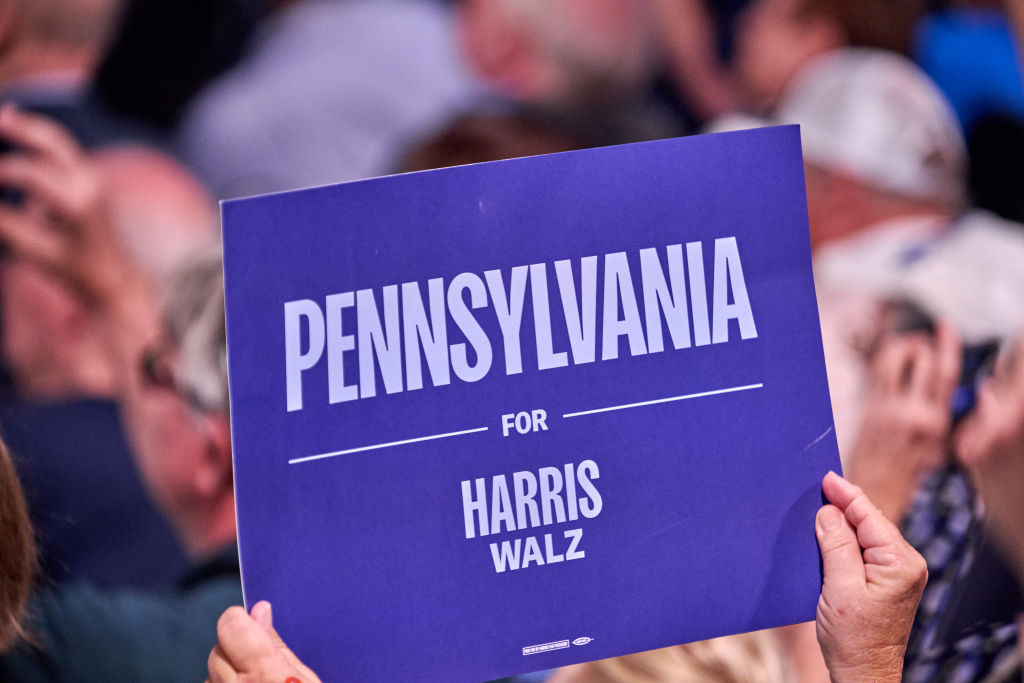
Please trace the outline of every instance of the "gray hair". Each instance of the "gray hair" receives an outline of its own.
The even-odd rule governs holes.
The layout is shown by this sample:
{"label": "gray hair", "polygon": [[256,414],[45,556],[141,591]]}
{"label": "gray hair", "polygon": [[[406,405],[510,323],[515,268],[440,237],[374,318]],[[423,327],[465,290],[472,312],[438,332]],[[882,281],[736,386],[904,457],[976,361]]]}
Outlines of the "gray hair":
{"label": "gray hair", "polygon": [[655,65],[654,39],[656,26],[653,14],[646,4],[630,1],[622,4],[621,23],[613,30],[600,30],[590,24],[585,10],[600,7],[590,0],[569,2],[562,0],[495,0],[507,19],[535,37],[544,53],[557,67],[562,79],[560,86],[585,96],[598,92],[629,93],[645,85],[653,76]]}
{"label": "gray hair", "polygon": [[203,410],[211,412],[228,412],[228,390],[224,289],[221,246],[217,243],[197,250],[184,259],[169,279],[168,294],[164,307],[164,324],[171,341],[179,347],[181,352],[179,379],[183,389],[189,392]]}

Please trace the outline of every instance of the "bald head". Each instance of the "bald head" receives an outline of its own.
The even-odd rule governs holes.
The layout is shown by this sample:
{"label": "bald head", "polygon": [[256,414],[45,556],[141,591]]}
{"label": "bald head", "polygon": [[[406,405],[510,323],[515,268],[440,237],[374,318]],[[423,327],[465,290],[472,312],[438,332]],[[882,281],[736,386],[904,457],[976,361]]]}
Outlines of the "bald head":
{"label": "bald head", "polygon": [[116,147],[94,152],[93,159],[102,177],[114,226],[126,253],[144,273],[160,285],[185,255],[208,243],[216,235],[217,219],[215,205],[203,188],[180,164],[164,154],[142,147]]}

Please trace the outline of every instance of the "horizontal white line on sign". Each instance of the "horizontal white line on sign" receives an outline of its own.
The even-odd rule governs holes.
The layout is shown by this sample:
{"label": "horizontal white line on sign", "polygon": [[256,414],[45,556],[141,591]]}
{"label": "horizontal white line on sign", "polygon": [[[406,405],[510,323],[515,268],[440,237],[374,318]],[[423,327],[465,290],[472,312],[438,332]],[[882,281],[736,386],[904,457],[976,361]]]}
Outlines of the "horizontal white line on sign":
{"label": "horizontal white line on sign", "polygon": [[763,383],[754,384],[708,391],[690,394],[657,399],[634,403],[606,407],[578,412],[563,414],[562,418],[570,418],[600,413],[652,405],[683,400],[763,388]]}
{"label": "horizontal white line on sign", "polygon": [[360,452],[396,446],[463,435],[480,432],[487,431],[489,427],[482,427],[452,432],[426,436],[379,444],[370,445],[337,451],[292,459],[287,462],[290,464],[295,464]]}

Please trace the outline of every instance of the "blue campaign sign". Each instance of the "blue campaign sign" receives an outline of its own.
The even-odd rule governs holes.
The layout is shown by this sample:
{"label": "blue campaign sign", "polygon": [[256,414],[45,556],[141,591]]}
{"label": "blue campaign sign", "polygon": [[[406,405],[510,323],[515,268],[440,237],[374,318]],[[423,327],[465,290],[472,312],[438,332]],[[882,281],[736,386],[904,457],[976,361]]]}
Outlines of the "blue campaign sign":
{"label": "blue campaign sign", "polygon": [[839,468],[813,288],[798,128],[783,127],[614,147],[417,173],[228,202],[223,205],[229,359],[239,540],[246,600],[271,599],[279,632],[326,681],[474,681],[812,619],[821,583],[813,523],[824,473]]}

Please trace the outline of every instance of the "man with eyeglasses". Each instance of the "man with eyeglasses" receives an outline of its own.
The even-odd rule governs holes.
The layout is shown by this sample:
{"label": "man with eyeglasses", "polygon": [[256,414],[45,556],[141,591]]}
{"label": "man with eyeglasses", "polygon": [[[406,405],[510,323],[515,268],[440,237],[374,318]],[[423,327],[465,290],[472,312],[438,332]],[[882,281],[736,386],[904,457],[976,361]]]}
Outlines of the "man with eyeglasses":
{"label": "man with eyeglasses", "polygon": [[36,642],[23,644],[0,659],[0,679],[21,681],[84,680],[202,680],[218,614],[241,599],[237,553],[227,403],[223,300],[219,254],[215,251],[202,253],[168,283],[166,304],[161,308],[158,286],[136,267],[112,232],[108,203],[94,166],[65,132],[51,122],[10,108],[0,109],[0,135],[34,154],[0,161],[0,186],[22,187],[28,200],[20,207],[0,207],[0,240],[15,258],[33,264],[61,279],[85,303],[104,331],[104,347],[115,369],[125,423],[147,491],[173,528],[193,563],[193,569],[171,593],[149,595],[76,586],[37,592],[30,606],[27,628]]}

